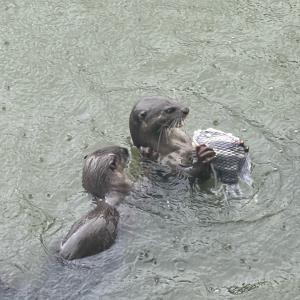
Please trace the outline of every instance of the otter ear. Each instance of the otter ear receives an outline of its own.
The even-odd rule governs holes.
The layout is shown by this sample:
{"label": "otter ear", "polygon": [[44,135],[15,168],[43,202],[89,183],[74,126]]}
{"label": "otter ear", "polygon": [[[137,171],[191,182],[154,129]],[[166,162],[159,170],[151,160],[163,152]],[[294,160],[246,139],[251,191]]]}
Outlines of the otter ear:
{"label": "otter ear", "polygon": [[140,121],[144,120],[147,114],[147,112],[145,111],[141,111],[138,115],[138,117],[139,121]]}
{"label": "otter ear", "polygon": [[111,155],[110,159],[109,166],[111,170],[115,170],[117,167],[117,159],[116,155]]}

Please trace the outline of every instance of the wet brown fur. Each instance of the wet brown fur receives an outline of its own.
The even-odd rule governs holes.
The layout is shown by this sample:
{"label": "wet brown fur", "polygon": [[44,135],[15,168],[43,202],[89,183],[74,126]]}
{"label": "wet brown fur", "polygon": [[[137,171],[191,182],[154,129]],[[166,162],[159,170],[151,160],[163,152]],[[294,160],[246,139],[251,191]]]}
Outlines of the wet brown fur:
{"label": "wet brown fur", "polygon": [[99,199],[104,199],[107,194],[111,192],[118,192],[121,194],[126,194],[130,189],[131,184],[124,171],[128,161],[129,155],[128,150],[125,148],[117,146],[109,146],[98,150],[87,156],[84,163],[82,177],[82,184],[86,191],[87,191],[95,197]]}
{"label": "wet brown fur", "polygon": [[[185,119],[189,112],[188,108],[178,103],[174,99],[163,97],[145,97],[138,101],[133,108],[130,115],[129,122],[130,131],[132,140],[135,146],[140,149],[141,153],[145,152],[153,154],[157,157],[158,155],[158,160],[164,164],[170,165],[174,169],[184,172],[190,176],[195,177],[208,178],[210,173],[209,165],[205,165],[200,160],[193,164],[193,152],[196,153],[191,138],[181,128]],[[208,155],[212,156],[211,149],[205,149],[203,150],[208,152]]]}
{"label": "wet brown fur", "polygon": [[86,157],[83,169],[82,184],[85,189],[94,196],[96,203],[96,207],[74,223],[69,231],[62,241],[60,251],[61,255],[66,259],[70,260],[84,257],[92,255],[109,248],[113,243],[117,235],[117,227],[119,219],[119,214],[117,210],[114,206],[118,204],[130,190],[131,184],[124,171],[128,161],[129,154],[127,149],[117,146],[109,146],[96,151]]}

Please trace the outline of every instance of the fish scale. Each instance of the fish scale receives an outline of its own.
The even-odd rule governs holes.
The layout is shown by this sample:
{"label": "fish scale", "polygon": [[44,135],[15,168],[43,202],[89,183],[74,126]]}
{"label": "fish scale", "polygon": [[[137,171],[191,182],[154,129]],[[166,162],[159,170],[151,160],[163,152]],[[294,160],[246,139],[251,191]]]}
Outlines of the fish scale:
{"label": "fish scale", "polygon": [[214,159],[211,163],[212,168],[218,180],[226,184],[237,184],[240,179],[244,181],[249,184],[253,183],[252,182],[251,175],[251,163],[249,154],[247,148],[240,143],[240,139],[234,136],[230,133],[227,133],[211,128],[204,130],[198,130],[194,132],[193,141],[196,145],[204,144],[211,148],[215,151],[216,155]]}

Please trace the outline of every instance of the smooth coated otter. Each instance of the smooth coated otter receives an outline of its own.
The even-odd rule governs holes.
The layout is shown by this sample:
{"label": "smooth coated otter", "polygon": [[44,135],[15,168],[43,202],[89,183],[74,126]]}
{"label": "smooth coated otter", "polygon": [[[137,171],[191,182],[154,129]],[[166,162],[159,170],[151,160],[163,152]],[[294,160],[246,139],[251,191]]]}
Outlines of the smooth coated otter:
{"label": "smooth coated otter", "polygon": [[110,146],[98,150],[87,156],[84,163],[82,181],[83,187],[95,197],[96,207],[77,221],[73,225],[61,243],[60,252],[61,256],[69,260],[80,258],[96,254],[110,247],[113,243],[117,235],[117,228],[119,217],[119,213],[115,207],[129,192],[132,184],[125,174],[124,170],[127,164],[129,156],[128,149],[116,146]]}
{"label": "smooth coated otter", "polygon": [[118,211],[112,206],[100,200],[97,204],[96,208],[89,212],[76,222],[72,226],[68,233],[62,241],[60,251],[61,256],[69,260],[77,259],[96,254],[110,247],[113,243],[117,235],[117,228],[119,217]]}
{"label": "smooth coated otter", "polygon": [[[175,169],[182,171],[193,177],[198,177],[205,178],[209,177],[210,171],[209,163],[215,156],[215,152],[210,148],[205,145],[194,147],[191,139],[181,128],[185,119],[189,112],[188,108],[176,102],[172,99],[163,97],[146,97],[137,102],[133,108],[130,115],[129,123],[132,140],[135,146],[141,151],[142,155],[157,159],[161,162],[169,165]],[[195,153],[196,160],[194,163],[193,152]]]}
{"label": "smooth coated otter", "polygon": [[117,146],[109,146],[100,149],[85,157],[85,159],[82,176],[82,185],[86,191],[87,191],[97,199],[104,199],[112,205],[116,205],[130,190],[131,186],[131,182],[124,172],[129,159],[129,153],[126,148]]}

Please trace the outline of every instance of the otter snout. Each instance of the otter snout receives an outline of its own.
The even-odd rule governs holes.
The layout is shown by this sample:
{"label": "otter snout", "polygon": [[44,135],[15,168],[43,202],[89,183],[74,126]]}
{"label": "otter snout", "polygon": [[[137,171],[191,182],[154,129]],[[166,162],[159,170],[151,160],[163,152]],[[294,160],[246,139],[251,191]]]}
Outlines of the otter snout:
{"label": "otter snout", "polygon": [[184,107],[181,111],[182,111],[182,112],[186,117],[189,113],[189,108],[188,107]]}

